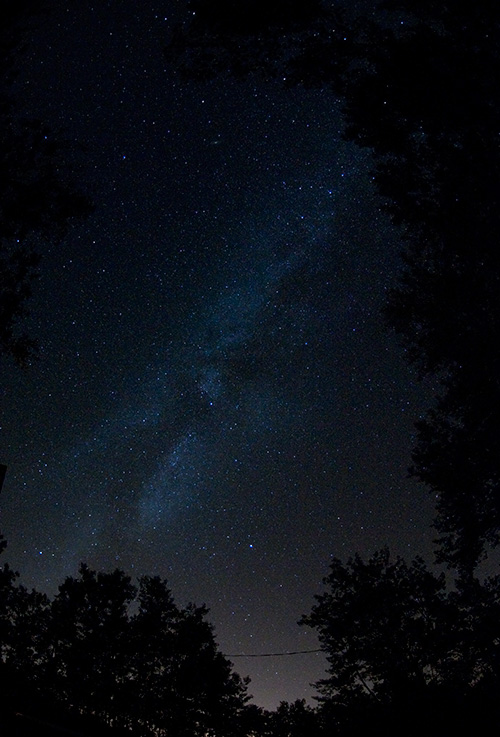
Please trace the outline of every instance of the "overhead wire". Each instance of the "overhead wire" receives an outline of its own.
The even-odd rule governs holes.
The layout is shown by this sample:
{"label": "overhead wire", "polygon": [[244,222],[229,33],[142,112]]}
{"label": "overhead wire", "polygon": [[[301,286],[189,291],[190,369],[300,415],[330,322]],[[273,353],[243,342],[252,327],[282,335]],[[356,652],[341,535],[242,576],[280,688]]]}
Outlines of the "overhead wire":
{"label": "overhead wire", "polygon": [[231,658],[251,658],[274,657],[291,656],[314,653],[319,653],[324,651],[321,649],[314,649],[310,650],[299,650],[295,651],[275,652],[264,653],[250,654],[241,653],[235,654],[228,654],[224,657]]}

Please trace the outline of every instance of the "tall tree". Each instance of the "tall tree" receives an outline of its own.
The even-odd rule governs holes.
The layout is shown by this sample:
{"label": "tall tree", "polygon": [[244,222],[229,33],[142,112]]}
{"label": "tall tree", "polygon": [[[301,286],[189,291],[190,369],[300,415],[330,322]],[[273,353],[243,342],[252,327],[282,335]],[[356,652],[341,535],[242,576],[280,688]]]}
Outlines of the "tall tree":
{"label": "tall tree", "polygon": [[[4,662],[10,651],[12,644],[14,623],[11,615],[13,610],[16,593],[14,584],[18,574],[11,569],[8,563],[4,563],[0,569],[0,662]],[[3,536],[0,533],[0,556],[5,551],[7,544]]]}
{"label": "tall tree", "polygon": [[347,701],[363,695],[378,701],[391,702],[400,691],[421,689],[433,680],[438,680],[443,658],[442,642],[444,633],[438,631],[438,624],[447,621],[444,576],[436,576],[427,569],[422,561],[417,559],[408,566],[401,558],[391,559],[388,549],[383,549],[366,562],[356,555],[344,565],[337,559],[332,559],[329,575],[324,579],[328,591],[316,597],[317,602],[310,614],[304,617],[300,622],[316,629],[329,661],[328,678],[320,682],[319,689],[324,698]]}
{"label": "tall tree", "polygon": [[206,620],[207,609],[190,605],[183,609],[178,608],[165,581],[157,577],[145,577],[140,580],[138,599],[139,609],[131,621],[131,641],[133,645],[133,657],[131,663],[132,712],[140,723],[153,732],[177,737],[216,734],[229,736],[241,733],[243,725],[242,717],[246,701],[246,682],[233,672],[230,663],[218,650],[211,625]]}
{"label": "tall tree", "polygon": [[111,723],[120,717],[116,707],[122,683],[128,678],[127,665],[128,631],[128,607],[134,598],[136,591],[128,576],[118,569],[111,573],[97,572],[82,563],[78,578],[68,577],[60,586],[51,608],[51,634],[49,648],[50,657],[45,672],[47,681],[53,693],[64,702],[66,706],[80,713],[96,715],[105,722]]}
{"label": "tall tree", "polygon": [[444,577],[433,574],[419,558],[408,564],[400,558],[391,559],[388,549],[382,549],[365,562],[357,555],[344,564],[336,558],[332,560],[329,574],[324,581],[327,590],[316,597],[316,603],[301,623],[315,628],[329,663],[327,677],[318,683],[323,723],[329,728],[338,728],[340,734],[358,734],[369,728],[375,734],[442,734],[444,729],[452,731],[463,722],[473,728],[478,719],[491,728],[500,718],[497,695],[500,684],[500,673],[498,660],[500,581],[495,578],[483,585],[476,581],[473,592],[469,585],[447,592]]}
{"label": "tall tree", "polygon": [[[25,702],[34,700],[36,684],[40,685],[39,677],[48,643],[47,632],[49,600],[46,596],[35,591],[28,592],[26,588],[17,583],[18,574],[11,569],[5,562],[0,570],[0,725],[7,727],[16,712],[22,709],[29,710],[29,705]],[[5,540],[0,534],[0,555],[6,549]],[[12,733],[16,732],[13,726]]]}
{"label": "tall tree", "polygon": [[247,734],[250,722],[246,715],[247,682],[232,671],[232,665],[219,651],[205,608],[189,605],[185,608],[178,608],[165,581],[157,577],[142,577],[137,589],[123,571],[97,572],[82,563],[78,577],[66,577],[52,603],[44,595],[14,586],[15,575],[6,566],[0,579],[0,610],[1,662],[54,705],[57,713],[95,719],[97,724],[134,731],[135,734],[175,737],[203,737],[216,734],[222,737],[235,737]]}

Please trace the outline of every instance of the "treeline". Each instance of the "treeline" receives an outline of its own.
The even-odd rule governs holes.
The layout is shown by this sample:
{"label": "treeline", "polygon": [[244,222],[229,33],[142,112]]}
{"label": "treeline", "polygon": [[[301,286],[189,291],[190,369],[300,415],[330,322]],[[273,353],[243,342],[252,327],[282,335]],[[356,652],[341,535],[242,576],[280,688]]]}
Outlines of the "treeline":
{"label": "treeline", "polygon": [[[211,626],[206,619],[207,609],[192,605],[182,608],[177,606],[165,581],[157,577],[142,577],[136,587],[120,569],[107,573],[94,571],[81,564],[78,576],[66,578],[53,599],[15,584],[16,574],[5,564],[0,573],[0,643],[4,682],[7,675],[52,703],[55,711],[90,716],[108,726],[133,729],[135,734],[154,735],[228,735],[241,733],[242,714],[247,700],[245,681],[232,671],[231,665],[218,649]],[[38,697],[34,714],[22,688],[14,697],[16,711],[39,718],[40,701]],[[3,703],[3,711],[12,709],[12,703]]]}
{"label": "treeline", "polygon": [[408,563],[383,549],[364,562],[358,555],[345,563],[333,558],[323,591],[299,624],[315,628],[328,661],[327,673],[317,686],[317,704],[314,708],[301,701],[281,704],[274,713],[249,704],[248,679],[242,679],[218,648],[205,606],[177,606],[165,580],[145,575],[136,586],[123,571],[97,572],[82,564],[77,577],[66,577],[53,599],[17,584],[16,575],[6,563],[0,571],[0,670],[1,692],[0,725],[14,723],[20,736],[20,720],[56,727],[79,728],[82,734],[106,734],[106,729],[148,737],[202,737],[209,734],[224,737],[291,737],[354,736],[366,730],[375,735],[440,735],[464,728],[473,733],[494,729],[500,722],[500,576],[449,588],[443,575],[430,570],[420,558]]}

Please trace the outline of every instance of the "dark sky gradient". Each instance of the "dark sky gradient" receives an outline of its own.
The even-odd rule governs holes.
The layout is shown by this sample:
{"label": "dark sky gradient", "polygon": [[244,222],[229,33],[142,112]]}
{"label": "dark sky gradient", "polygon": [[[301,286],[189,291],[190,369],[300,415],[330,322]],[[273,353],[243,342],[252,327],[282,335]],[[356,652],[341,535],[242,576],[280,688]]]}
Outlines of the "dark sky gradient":
{"label": "dark sky gradient", "polygon": [[[156,572],[167,578],[178,603],[206,603],[223,652],[250,654],[316,648],[315,634],[295,624],[310,609],[332,556],[367,555],[385,544],[407,557],[430,554],[432,507],[426,491],[407,479],[413,424],[432,388],[418,386],[396,339],[385,330],[380,311],[398,264],[399,237],[380,212],[368,172],[369,157],[342,141],[338,101],[328,92],[287,91],[274,84],[220,80],[202,85],[182,83],[165,64],[161,50],[182,3],[101,1],[94,3],[55,3],[55,11],[31,39],[18,81],[20,112],[41,118],[84,146],[82,179],[93,189],[96,214],[73,229],[61,247],[45,252],[29,325],[42,344],[40,361],[26,372],[2,363],[2,459],[9,467],[2,497],[1,527],[9,543],[7,559],[21,574],[21,582],[52,593],[66,575],[75,574],[82,559],[97,568],[121,567],[133,576]],[[322,676],[325,662],[320,654],[289,657],[233,660],[239,673],[251,675],[254,699],[266,708],[313,693],[308,684]]]}

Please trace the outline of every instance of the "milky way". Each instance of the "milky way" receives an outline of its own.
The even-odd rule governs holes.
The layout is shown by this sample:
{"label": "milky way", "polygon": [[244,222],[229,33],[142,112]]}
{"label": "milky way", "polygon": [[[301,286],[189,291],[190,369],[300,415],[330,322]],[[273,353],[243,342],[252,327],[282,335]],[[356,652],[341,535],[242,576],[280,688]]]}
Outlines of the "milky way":
{"label": "milky way", "polygon": [[[295,625],[319,591],[331,555],[366,554],[386,543],[407,555],[429,552],[431,508],[425,493],[406,479],[414,420],[423,405],[423,396],[394,337],[385,330],[380,310],[398,264],[399,234],[390,228],[372,189],[368,156],[341,141],[339,103],[324,92],[288,91],[264,82],[184,84],[165,66],[161,47],[170,23],[159,2],[140,10],[135,3],[106,2],[93,9],[58,10],[34,36],[18,82],[27,114],[38,115],[83,145],[83,178],[95,193],[96,213],[72,230],[62,247],[45,252],[29,325],[42,344],[41,361],[25,372],[3,365],[2,461],[9,465],[2,501],[2,528],[9,542],[8,557],[25,584],[53,592],[65,575],[74,574],[81,559],[97,567],[122,567],[133,576],[154,572],[166,577],[178,601],[207,602],[222,650],[234,654],[315,648],[314,634]],[[309,682],[322,676],[324,662],[312,655],[286,659],[234,660],[240,673],[252,675],[251,693],[265,706],[311,694]]]}

